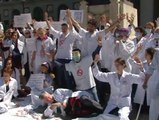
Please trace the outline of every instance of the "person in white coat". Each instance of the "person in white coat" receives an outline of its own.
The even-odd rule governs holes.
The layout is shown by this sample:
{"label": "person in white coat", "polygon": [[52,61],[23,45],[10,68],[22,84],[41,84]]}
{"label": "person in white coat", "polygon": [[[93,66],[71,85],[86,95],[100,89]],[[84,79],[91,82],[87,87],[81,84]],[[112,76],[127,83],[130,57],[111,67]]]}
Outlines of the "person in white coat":
{"label": "person in white coat", "polygon": [[46,62],[50,63],[54,57],[54,53],[55,53],[56,46],[54,42],[51,38],[46,35],[46,30],[42,28],[39,28],[37,31],[38,37],[35,41],[36,49],[33,53],[31,62],[31,66],[34,68],[34,73],[39,73],[40,71],[40,67],[42,63]]}
{"label": "person in white coat", "polygon": [[0,101],[3,101],[4,97],[6,100],[8,98],[5,98],[5,97],[7,94],[8,93],[13,92],[13,96],[11,97],[17,97],[18,95],[17,88],[18,90],[17,81],[13,78],[11,76],[12,73],[10,71],[4,70],[2,73],[2,79],[0,81],[0,90],[2,94],[3,92],[3,96],[1,93],[0,97]]}
{"label": "person in white coat", "polygon": [[[145,59],[147,60],[142,62],[134,53],[133,57],[134,63],[132,63],[133,68],[134,68],[132,73],[139,74],[141,70],[142,71],[145,73],[147,73],[148,70],[152,62],[152,60],[156,50],[153,48],[147,48],[145,52]],[[137,88],[134,99],[134,103],[143,104],[144,102],[145,95],[145,91],[142,86],[143,85],[138,85]],[[149,79],[148,87],[146,91],[146,96],[147,104],[149,107],[152,96],[152,92],[154,91],[154,85],[156,81],[150,80]],[[153,77],[149,78],[152,79],[152,78]]]}
{"label": "person in white coat", "polygon": [[116,59],[114,65],[115,63],[116,71],[114,72],[104,73],[100,72],[96,64],[99,60],[99,58],[100,57],[96,56],[95,63],[95,65],[93,69],[93,73],[96,79],[103,82],[107,82],[110,84],[111,88],[111,94],[108,103],[104,112],[106,114],[111,113],[114,109],[119,108],[119,109],[118,113],[121,120],[129,120],[128,116],[129,116],[131,109],[131,99],[132,85],[133,83],[142,84],[142,81],[144,81],[145,75],[142,73],[139,75],[132,74],[124,71],[124,70],[126,66],[126,62],[124,59],[120,58],[118,58]]}
{"label": "person in white coat", "polygon": [[[114,47],[113,51],[114,49],[113,61],[114,61],[119,57],[123,58],[126,62],[127,67],[124,69],[128,72],[131,72],[132,69],[129,61],[130,58],[132,53],[134,52],[135,48],[135,46],[132,40],[129,39],[129,30],[125,28],[120,28],[116,30],[114,34],[115,39],[114,40],[114,44],[113,49]],[[111,71],[115,71],[115,67],[113,63]]]}
{"label": "person in white coat", "polygon": [[145,81],[143,85],[144,88],[147,88],[147,84],[150,79],[151,75],[153,78],[151,80],[155,79],[153,80],[156,81],[154,85],[153,84],[154,88],[154,91],[150,94],[152,94],[152,97],[150,105],[149,114],[149,120],[158,120],[159,114],[159,49],[157,49],[153,58],[152,63],[149,68],[149,70],[147,72]]}
{"label": "person in white coat", "polygon": [[155,29],[153,37],[149,42],[149,47],[158,48],[159,48],[159,27]]}

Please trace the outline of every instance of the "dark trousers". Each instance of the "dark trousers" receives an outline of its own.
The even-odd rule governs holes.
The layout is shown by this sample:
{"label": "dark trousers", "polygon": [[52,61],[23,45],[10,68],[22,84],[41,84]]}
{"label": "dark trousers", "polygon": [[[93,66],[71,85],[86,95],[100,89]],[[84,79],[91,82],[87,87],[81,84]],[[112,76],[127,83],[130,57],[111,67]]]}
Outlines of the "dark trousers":
{"label": "dark trousers", "polygon": [[63,88],[72,89],[70,90],[74,89],[75,86],[74,83],[73,77],[70,75],[69,74],[66,70],[65,68],[65,64],[69,63],[71,60],[63,59],[58,59],[52,62],[54,63],[52,64],[54,73],[55,73],[55,86],[57,86],[57,88]]}
{"label": "dark trousers", "polygon": [[[98,79],[95,79],[97,91],[98,96],[100,104],[103,106],[106,106],[107,102],[109,98],[110,92],[110,87],[109,83],[102,82],[97,80]],[[101,69],[102,72],[110,72],[106,69]]]}

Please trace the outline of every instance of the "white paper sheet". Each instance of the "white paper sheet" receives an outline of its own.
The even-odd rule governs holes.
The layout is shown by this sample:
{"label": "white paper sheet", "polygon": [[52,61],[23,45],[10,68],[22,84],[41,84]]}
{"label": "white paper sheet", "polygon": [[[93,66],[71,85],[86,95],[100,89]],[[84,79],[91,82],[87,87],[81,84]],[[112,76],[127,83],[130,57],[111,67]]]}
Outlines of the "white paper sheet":
{"label": "white paper sheet", "polygon": [[43,88],[43,87],[45,76],[44,74],[32,74],[26,86],[27,86],[31,88],[36,88],[40,90],[44,89]]}
{"label": "white paper sheet", "polygon": [[28,38],[26,39],[27,49],[29,51],[36,51],[36,43],[34,38]]}
{"label": "white paper sheet", "polygon": [[[83,22],[83,18],[84,14],[83,10],[71,10],[72,17],[77,21],[81,23]],[[66,12],[66,10],[61,10],[60,13],[60,21],[67,21]]]}

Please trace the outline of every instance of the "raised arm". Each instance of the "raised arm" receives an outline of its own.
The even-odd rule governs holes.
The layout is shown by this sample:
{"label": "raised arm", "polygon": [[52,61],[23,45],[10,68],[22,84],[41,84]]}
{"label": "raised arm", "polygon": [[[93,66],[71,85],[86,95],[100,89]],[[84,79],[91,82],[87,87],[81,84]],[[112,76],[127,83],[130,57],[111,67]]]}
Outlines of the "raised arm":
{"label": "raised arm", "polygon": [[54,29],[50,23],[50,21],[48,20],[46,20],[47,25],[50,31],[50,34],[54,35],[55,38],[59,38],[61,34],[61,32]]}
{"label": "raised arm", "polygon": [[73,28],[73,24],[71,18],[71,13],[69,9],[66,10],[67,22],[69,26],[69,27],[70,32]]}
{"label": "raised arm", "polygon": [[94,60],[93,73],[94,77],[99,81],[104,82],[109,82],[110,80],[111,73],[104,73],[100,72],[98,68],[97,63],[98,62],[100,58],[99,55],[96,55]]}
{"label": "raised arm", "polygon": [[79,23],[72,17],[71,12],[69,9],[67,11],[69,15],[69,19],[70,19],[72,23],[78,30],[79,31],[81,27]]}
{"label": "raised arm", "polygon": [[110,30],[111,31],[122,22],[125,18],[125,14],[124,14],[120,15],[120,16],[109,28],[105,29],[104,29],[107,34]]}

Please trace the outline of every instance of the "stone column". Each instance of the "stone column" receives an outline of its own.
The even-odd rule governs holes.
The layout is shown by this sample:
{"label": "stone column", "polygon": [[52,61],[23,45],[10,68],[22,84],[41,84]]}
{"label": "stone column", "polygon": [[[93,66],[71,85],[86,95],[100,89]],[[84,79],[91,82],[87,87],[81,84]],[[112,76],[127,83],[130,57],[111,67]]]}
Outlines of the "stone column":
{"label": "stone column", "polygon": [[109,15],[112,20],[116,20],[117,19],[119,14],[120,14],[120,0],[111,0],[111,2],[109,6]]}
{"label": "stone column", "polygon": [[80,3],[80,10],[83,10],[84,14],[84,18],[83,16],[84,20],[82,25],[85,25],[82,27],[86,27],[87,26],[87,22],[88,12],[88,6],[86,1],[84,0],[82,0]]}

